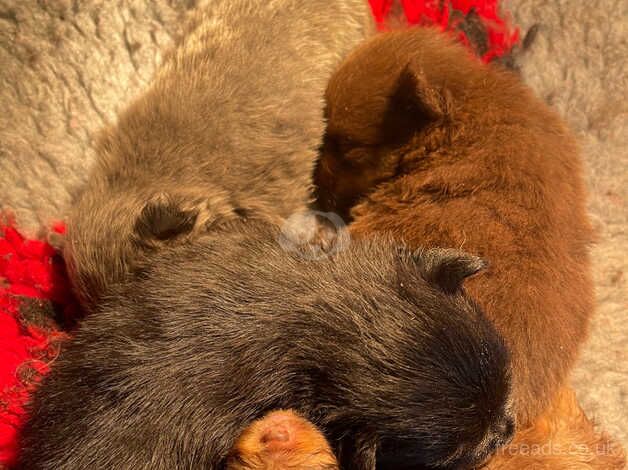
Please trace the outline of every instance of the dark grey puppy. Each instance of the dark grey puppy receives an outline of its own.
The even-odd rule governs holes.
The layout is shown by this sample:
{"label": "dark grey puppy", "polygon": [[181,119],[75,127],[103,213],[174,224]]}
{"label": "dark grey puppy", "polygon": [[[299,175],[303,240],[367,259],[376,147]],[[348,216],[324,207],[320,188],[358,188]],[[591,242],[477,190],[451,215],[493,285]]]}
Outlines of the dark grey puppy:
{"label": "dark grey puppy", "polygon": [[35,395],[30,418],[22,433],[20,469],[219,469],[242,429],[271,409],[294,408],[323,429],[345,469],[382,469],[416,468],[421,465],[443,468],[463,468],[482,461],[513,435],[513,419],[509,407],[509,360],[504,344],[482,312],[461,290],[463,279],[479,271],[484,264],[478,258],[453,250],[436,249],[412,253],[384,239],[356,242],[334,257],[312,262],[278,248],[276,231],[251,221],[242,231],[230,227],[205,240],[164,249],[144,271],[104,303],[102,310],[86,319]]}
{"label": "dark grey puppy", "polygon": [[338,61],[369,32],[372,25],[367,0],[213,0],[200,3],[179,45],[166,58],[149,89],[121,114],[116,125],[104,131],[97,145],[97,163],[69,219],[68,241],[65,251],[72,279],[82,300],[89,306],[110,286],[130,272],[143,255],[168,243],[194,237],[229,219],[253,216],[277,222],[304,208],[310,200],[312,172],[323,132],[323,97],[326,83]]}

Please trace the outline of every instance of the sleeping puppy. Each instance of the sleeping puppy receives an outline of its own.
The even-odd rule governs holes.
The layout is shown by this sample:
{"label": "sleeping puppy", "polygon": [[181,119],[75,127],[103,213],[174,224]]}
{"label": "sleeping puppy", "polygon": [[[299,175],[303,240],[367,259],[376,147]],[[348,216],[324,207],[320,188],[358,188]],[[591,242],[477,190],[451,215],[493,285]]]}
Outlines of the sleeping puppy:
{"label": "sleeping puppy", "polygon": [[94,304],[107,288],[134,270],[144,257],[168,244],[196,237],[230,219],[254,217],[277,222],[305,208],[311,199],[312,173],[323,132],[324,88],[336,64],[370,29],[371,15],[366,0],[277,0],[269,3],[257,0],[213,0],[200,3],[180,43],[166,58],[148,90],[122,112],[116,125],[103,131],[97,146],[97,162],[70,216],[65,254],[75,288],[86,307]]}
{"label": "sleeping puppy", "polygon": [[589,317],[594,307],[589,265],[589,246],[593,237],[585,211],[585,191],[576,141],[561,120],[510,72],[481,64],[465,49],[435,30],[417,28],[378,35],[351,54],[331,79],[327,92],[327,132],[315,179],[319,189],[319,201],[326,210],[336,210],[352,220],[351,233],[359,237],[386,231],[404,239],[412,246],[457,247],[476,253],[491,264],[487,274],[469,282],[469,291],[477,298],[506,340],[512,354],[515,405],[520,425],[527,424],[550,403],[551,399],[573,365],[580,344],[585,339]]}
{"label": "sleeping puppy", "polygon": [[510,405],[509,362],[506,347],[488,319],[460,287],[464,279],[483,269],[481,259],[455,250],[407,250],[385,239],[355,242],[333,257],[313,261],[279,248],[277,229],[252,221],[227,225],[195,242],[164,247],[138,276],[121,285],[96,314],[88,316],[37,391],[21,437],[20,469],[173,469],[222,468],[243,428],[268,411],[292,408],[324,431],[343,469],[398,468],[425,466],[459,468],[481,462],[512,437],[514,425]]}
{"label": "sleeping puppy", "polygon": [[329,444],[322,433],[310,422],[291,410],[280,410],[269,413],[249,426],[238,439],[227,460],[226,470],[339,470],[338,464]]}

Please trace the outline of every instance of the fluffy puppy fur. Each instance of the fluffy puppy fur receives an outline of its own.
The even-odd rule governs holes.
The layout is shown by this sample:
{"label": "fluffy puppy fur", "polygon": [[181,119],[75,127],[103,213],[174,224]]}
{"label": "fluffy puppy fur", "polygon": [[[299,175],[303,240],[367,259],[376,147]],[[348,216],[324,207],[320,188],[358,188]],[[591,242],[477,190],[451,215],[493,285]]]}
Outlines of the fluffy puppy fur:
{"label": "fluffy puppy fur", "polygon": [[587,331],[588,320],[593,308],[593,293],[589,270],[589,246],[593,237],[585,211],[585,192],[576,142],[562,121],[510,72],[481,64],[465,49],[435,30],[418,28],[378,35],[351,54],[331,79],[327,92],[327,133],[316,177],[321,205],[350,217],[352,234],[359,237],[387,231],[406,240],[412,246],[460,247],[489,261],[488,273],[471,281],[468,286],[507,341],[512,354],[515,405],[520,425],[525,425],[547,407],[572,366]]}
{"label": "fluffy puppy fur", "polygon": [[91,305],[107,288],[130,272],[142,256],[168,243],[199,235],[228,219],[251,216],[277,221],[305,208],[311,197],[311,176],[323,133],[324,88],[336,64],[370,30],[371,15],[365,0],[276,0],[269,2],[254,0],[212,0],[201,3],[180,43],[166,58],[148,90],[120,114],[117,125],[105,130],[97,144],[98,159],[70,217],[66,252],[72,279],[85,305]]}
{"label": "fluffy puppy fur", "polygon": [[[529,470],[620,470],[625,468],[626,458],[623,449],[606,434],[596,432],[594,425],[586,416],[580,407],[572,390],[568,388],[562,388],[548,409],[540,415],[533,425],[518,432],[512,442],[498,451],[483,469],[488,470]],[[246,429],[236,443],[227,464],[227,470],[260,470],[264,469],[283,470],[300,469],[323,470],[337,470],[338,465],[322,433],[314,425],[291,410],[272,412]]]}
{"label": "fluffy puppy fur", "polygon": [[226,470],[340,470],[338,464],[329,444],[322,433],[312,424],[307,420],[291,410],[280,410],[268,414],[262,418],[253,422],[242,434],[238,439],[228,458],[226,466]]}
{"label": "fluffy puppy fur", "polygon": [[[488,470],[620,470],[625,468],[626,459],[624,450],[608,434],[596,432],[594,424],[586,416],[580,407],[572,390],[565,387],[558,392],[549,408],[539,416],[533,425],[518,432],[512,442],[498,451],[483,469]],[[264,469],[285,470],[297,469],[334,470],[339,467],[323,435],[313,424],[291,411],[291,410],[270,413],[247,428],[238,440],[227,463],[227,470],[260,470]]]}
{"label": "fluffy puppy fur", "polygon": [[621,470],[626,468],[625,454],[621,447],[606,434],[596,432],[594,424],[588,419],[578,404],[574,392],[569,388],[563,387],[558,392],[549,408],[539,416],[533,425],[518,432],[510,445],[502,448],[491,460],[484,470]]}
{"label": "fluffy puppy fur", "polygon": [[342,466],[358,469],[397,468],[424,465],[458,467],[480,462],[511,438],[514,426],[510,406],[508,353],[501,338],[479,308],[462,292],[461,281],[483,268],[482,260],[455,250],[408,251],[385,239],[356,242],[334,257],[314,262],[279,248],[277,230],[249,221],[240,230],[231,226],[201,241],[164,248],[139,276],[122,285],[101,309],[86,319],[37,392],[21,437],[20,469],[131,468],[221,468],[244,427],[270,410],[293,408],[325,431]]}

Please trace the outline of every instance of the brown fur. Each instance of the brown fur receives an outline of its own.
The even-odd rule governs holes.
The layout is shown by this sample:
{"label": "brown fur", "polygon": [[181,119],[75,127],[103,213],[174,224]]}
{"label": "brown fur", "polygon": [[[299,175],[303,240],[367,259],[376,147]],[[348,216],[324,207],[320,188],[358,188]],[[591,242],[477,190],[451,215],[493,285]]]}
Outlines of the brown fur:
{"label": "brown fur", "polygon": [[242,434],[236,443],[226,465],[227,470],[287,470],[291,469],[320,470],[338,470],[338,463],[324,435],[312,423],[290,410],[272,412],[251,424]]}
{"label": "brown fur", "polygon": [[594,308],[588,249],[593,237],[585,212],[585,195],[577,144],[562,121],[511,73],[479,63],[466,50],[433,30],[419,28],[379,35],[354,52],[332,78],[327,91],[328,128],[321,161],[316,174],[321,205],[353,217],[352,234],[361,237],[386,230],[414,245],[457,247],[476,253],[489,261],[488,275],[471,281],[467,287],[506,338],[512,352],[515,403],[520,425],[526,425],[546,407],[572,366],[587,331],[588,318]]}
{"label": "brown fur", "polygon": [[559,391],[550,407],[538,418],[533,426],[519,432],[511,444],[499,452],[486,467],[487,470],[617,470],[626,468],[626,459],[623,450],[606,433],[597,433],[592,422],[588,419],[580,407],[572,390],[566,387]]}
{"label": "brown fur", "polygon": [[[514,358],[514,376],[521,429],[512,444],[488,464],[488,470],[537,469],[586,470],[623,469],[626,461],[622,451],[605,433],[598,433],[582,411],[569,387],[559,387],[572,365],[587,329],[588,318],[593,307],[587,248],[593,236],[585,215],[583,185],[576,143],[560,120],[511,74],[479,64],[464,51],[430,30],[416,30],[385,35],[371,41],[350,57],[327,89],[329,129],[324,152],[316,174],[321,205],[353,216],[351,228],[356,237],[388,230],[414,244],[464,247],[490,260],[489,276],[469,282],[469,291],[482,303],[510,344]],[[530,425],[529,421],[549,404],[548,408]]]}

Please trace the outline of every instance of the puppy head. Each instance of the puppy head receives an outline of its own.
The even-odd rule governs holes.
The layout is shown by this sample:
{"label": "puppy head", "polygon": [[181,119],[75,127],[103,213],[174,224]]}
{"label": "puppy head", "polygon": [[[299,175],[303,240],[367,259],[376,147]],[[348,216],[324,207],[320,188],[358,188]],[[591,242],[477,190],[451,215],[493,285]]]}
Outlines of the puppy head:
{"label": "puppy head", "polygon": [[[503,340],[478,306],[466,296],[462,288],[463,280],[483,269],[484,263],[477,257],[452,249],[430,249],[411,253],[401,250],[394,274],[388,274],[381,282],[391,282],[397,292],[377,307],[378,315],[370,322],[364,348],[368,348],[367,360],[372,364],[350,378],[358,407],[368,418],[363,421],[361,416],[351,416],[340,421],[351,424],[357,436],[358,448],[359,462],[375,461],[377,468],[387,469],[422,468],[469,468],[481,463],[500,447],[510,441],[514,430],[514,419],[510,407],[511,396],[509,355]],[[341,451],[339,455],[343,464],[351,465],[344,455],[354,456],[356,451],[354,447],[349,452]],[[355,468],[374,468],[367,464]]]}
{"label": "puppy head", "polygon": [[[445,296],[435,302],[434,292],[421,302],[429,320],[422,328],[426,335],[425,352],[431,359],[420,373],[420,379],[425,382],[414,389],[415,398],[420,398],[422,410],[414,425],[416,433],[398,441],[382,441],[378,453],[378,467],[403,468],[415,459],[433,467],[467,468],[481,463],[499,448],[509,442],[514,432],[514,415],[510,408],[510,385],[509,356],[503,340],[477,305],[462,290],[463,281],[484,269],[486,265],[480,258],[454,249],[431,249],[415,252],[411,258],[417,265],[422,278],[434,288],[437,296]],[[399,282],[412,287],[413,281],[410,277],[406,282]],[[404,455],[406,464],[398,458]]]}
{"label": "puppy head", "polygon": [[323,470],[335,470],[339,468],[331,448],[323,435],[314,425],[291,410],[272,412],[254,422],[242,433],[231,452],[226,465],[227,470],[287,470],[294,469]]}
{"label": "puppy head", "polygon": [[[451,45],[444,35],[425,28],[416,28],[411,31],[383,33],[366,42],[351,54],[331,78],[326,93],[326,110],[327,128],[315,177],[319,200],[324,210],[334,210],[346,217],[351,206],[373,186],[397,174],[408,144],[416,140],[417,135],[439,126],[448,119],[452,110],[450,90],[451,81],[439,76],[447,74],[441,67],[448,60],[434,55],[463,57],[458,62],[462,68],[468,60],[463,51]],[[430,145],[425,140],[420,145]],[[420,59],[414,57],[420,52]]]}
{"label": "puppy head", "polygon": [[174,192],[145,192],[131,188],[119,190],[110,186],[102,187],[95,183],[83,193],[74,208],[68,223],[68,233],[63,249],[70,278],[83,307],[90,308],[113,286],[142,267],[145,258],[162,246],[174,243],[183,243],[217,225],[221,221],[239,217],[222,197],[209,198],[200,191]]}

